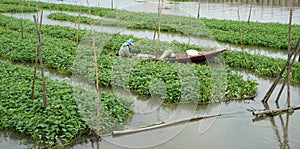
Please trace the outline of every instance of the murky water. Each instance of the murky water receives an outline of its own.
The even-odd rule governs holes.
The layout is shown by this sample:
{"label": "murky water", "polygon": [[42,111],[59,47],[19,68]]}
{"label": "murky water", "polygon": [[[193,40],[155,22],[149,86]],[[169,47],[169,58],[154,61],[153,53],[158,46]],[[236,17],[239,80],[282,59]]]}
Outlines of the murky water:
{"label": "murky water", "polygon": [[[238,20],[238,16],[237,11],[239,10],[241,20],[248,20],[251,5],[252,7],[251,16],[250,21],[271,22],[289,23],[289,9],[288,0],[256,0],[258,1],[250,0],[230,0],[232,1],[224,0],[200,0],[200,17],[212,18],[225,19]],[[157,9],[159,0],[105,0],[100,1],[96,0],[89,0],[90,6],[99,6],[108,8],[112,8],[111,2],[113,1],[113,8],[123,9],[125,10],[143,12],[152,12],[157,13],[158,9]],[[166,14],[170,14],[196,17],[198,13],[198,0],[196,0],[189,2],[173,2],[165,0],[163,4],[163,9],[162,13]],[[292,0],[293,12],[293,24],[300,24],[300,4],[299,0]],[[73,4],[87,5],[87,0],[66,0],[62,1],[52,0],[35,0],[40,1],[56,3]]]}
{"label": "murky water", "polygon": [[[147,104],[149,106],[144,110],[137,112],[127,126],[128,128],[135,128],[156,122],[165,121],[171,121],[175,119],[179,119],[185,116],[210,114],[217,113],[231,113],[231,114],[217,117],[216,119],[211,119],[200,121],[186,123],[170,127],[133,134],[117,137],[104,137],[98,147],[96,142],[87,140],[83,143],[76,144],[70,148],[103,148],[108,149],[139,148],[150,148],[157,149],[162,148],[166,149],[181,148],[250,148],[278,148],[298,148],[300,144],[297,138],[300,132],[298,123],[300,119],[300,113],[297,111],[291,115],[284,114],[280,116],[271,117],[267,117],[263,119],[258,119],[252,116],[248,109],[257,109],[276,108],[274,101],[275,96],[272,96],[269,105],[263,105],[260,101],[263,97],[267,89],[272,84],[272,79],[266,78],[260,78],[247,72],[239,71],[245,78],[249,77],[258,81],[260,84],[258,88],[258,95],[254,101],[250,100],[244,101],[234,101],[217,104],[202,105],[196,109],[195,105],[185,105],[177,107],[171,106],[165,106],[149,101],[141,102],[135,106],[142,107]],[[300,104],[300,90],[299,86],[292,86],[292,105]],[[285,106],[285,97],[282,97],[279,104],[281,108]],[[278,87],[275,92],[280,88]]]}
{"label": "murky water", "polygon": [[[180,125],[118,137],[107,136],[102,138],[100,142],[94,139],[83,137],[67,148],[97,148],[108,149],[141,148],[165,149],[194,148],[262,148],[299,148],[300,144],[298,140],[300,132],[299,126],[300,116],[300,112],[296,111],[291,115],[284,114],[280,116],[270,117],[263,119],[255,119],[247,109],[264,109],[268,107],[260,102],[273,80],[270,78],[261,78],[247,72],[239,71],[245,78],[249,77],[256,80],[261,84],[258,87],[258,94],[254,101],[250,100],[244,101],[234,101],[217,104],[201,105],[198,107],[194,105],[166,106],[161,104],[160,100],[135,100],[136,107],[135,108],[136,113],[129,122],[126,128],[135,128],[149,124],[162,121],[170,121],[193,115],[198,115],[219,113],[231,113],[231,114],[209,119],[202,121],[191,122]],[[214,2],[208,1],[201,3],[201,16],[231,19],[236,20],[236,12],[239,7],[243,19],[245,19],[249,12],[250,4],[234,2],[230,3]],[[257,2],[253,7],[253,13],[252,20],[265,21],[285,22],[288,10],[286,4],[261,4]],[[34,146],[32,142],[26,142],[26,137],[8,131],[0,131],[0,148],[24,148]],[[123,1],[115,1],[114,7],[139,11],[144,11],[157,12],[157,1],[135,1],[131,0]],[[164,12],[173,11],[169,13],[182,15],[189,14],[194,14],[197,9],[197,2],[189,3],[166,3]],[[199,39],[170,34],[164,34],[161,39],[166,41],[177,40],[187,42],[192,42],[204,44],[210,42],[210,46],[222,47],[229,46],[238,48],[238,46],[224,44],[214,41],[210,41]],[[276,52],[258,47],[246,47],[250,51],[276,57],[286,58],[286,53],[281,52]],[[138,31],[122,29],[121,33],[130,34],[134,34],[134,36],[152,38],[154,32],[148,31]],[[300,104],[300,88],[297,84],[291,87],[292,95],[292,105]],[[45,24],[56,24],[75,27],[73,23],[49,20],[45,18],[43,20]],[[104,27],[99,27],[98,31],[110,31],[113,33],[117,32],[116,28]],[[268,106],[271,108],[276,108],[276,104],[274,103],[275,95],[272,95]],[[281,108],[285,106],[286,92],[284,92],[279,104]],[[100,6],[111,7],[110,1],[100,1]],[[298,5],[294,10],[294,18],[298,18],[300,14]],[[59,76],[50,74],[51,70],[48,75],[61,80],[71,81],[67,76],[64,80]],[[32,19],[32,14],[25,14],[21,17]],[[99,5],[97,1],[90,1],[91,5]],[[75,3],[71,0],[66,0],[63,3]],[[61,3],[63,2],[54,0],[53,2]],[[44,13],[45,17],[49,12],[45,11]],[[300,19],[294,19],[297,24]],[[278,92],[280,85],[274,91]],[[87,24],[84,28],[90,28]],[[82,0],[82,4],[87,1]],[[20,15],[14,15],[13,16],[20,17]]]}

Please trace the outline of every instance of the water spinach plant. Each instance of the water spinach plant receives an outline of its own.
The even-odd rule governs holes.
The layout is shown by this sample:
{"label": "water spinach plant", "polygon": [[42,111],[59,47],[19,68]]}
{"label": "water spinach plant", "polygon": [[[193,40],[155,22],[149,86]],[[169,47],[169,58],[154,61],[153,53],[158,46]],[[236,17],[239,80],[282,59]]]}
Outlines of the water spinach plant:
{"label": "water spinach plant", "polygon": [[[41,85],[41,78],[37,77],[35,92],[35,99],[31,100],[31,90],[33,70],[20,65],[15,65],[2,60],[0,62],[0,87],[0,128],[5,129],[12,129],[30,136],[35,140],[48,147],[51,147],[55,145],[66,145],[70,143],[80,135],[88,133],[88,128],[94,127],[91,122],[94,111],[95,101],[90,91],[78,86],[71,86],[65,82],[53,81],[46,77],[47,87],[47,94],[49,102],[49,106],[44,110],[42,99],[42,89],[37,87]],[[129,100],[109,92],[103,92],[101,98],[101,110],[102,114],[99,118],[99,130],[103,133],[109,132],[113,127],[121,125],[125,123],[132,113],[131,106],[133,102]]]}

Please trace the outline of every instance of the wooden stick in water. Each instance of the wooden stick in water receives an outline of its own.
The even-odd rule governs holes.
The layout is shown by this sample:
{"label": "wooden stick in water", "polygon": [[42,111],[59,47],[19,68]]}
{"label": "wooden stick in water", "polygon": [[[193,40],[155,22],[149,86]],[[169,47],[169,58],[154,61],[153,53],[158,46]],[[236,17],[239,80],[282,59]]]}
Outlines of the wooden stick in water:
{"label": "wooden stick in water", "polygon": [[240,21],[240,17],[239,8],[237,12],[238,18],[239,29],[240,39],[240,46],[243,52],[242,41],[242,30]]}
{"label": "wooden stick in water", "polygon": [[279,114],[283,112],[289,112],[289,110],[296,110],[300,109],[300,105],[296,105],[298,106],[291,107],[287,107],[280,109],[270,110],[272,109],[264,110],[260,110],[252,111],[252,114],[255,116],[264,116],[269,115],[273,116]]}
{"label": "wooden stick in water", "polygon": [[214,115],[197,116],[186,118],[170,122],[163,123],[159,123],[159,124],[147,127],[145,127],[129,130],[118,131],[114,131],[112,132],[112,136],[115,137],[130,134],[146,131],[147,131],[160,128],[166,127],[168,126],[180,124],[186,122],[198,120],[210,118],[220,116],[226,114],[212,114]]}
{"label": "wooden stick in water", "polygon": [[[292,64],[288,63],[288,67],[287,78],[287,106],[290,107],[290,79],[291,65]],[[289,21],[288,36],[288,56],[289,58],[291,51],[290,53],[291,47],[291,28],[292,24],[291,26],[292,20],[292,8],[290,5],[290,14]]]}
{"label": "wooden stick in water", "polygon": [[198,3],[198,8],[197,15],[197,19],[201,18],[200,17],[200,10],[201,4],[201,0],[199,0]]}
{"label": "wooden stick in water", "polygon": [[295,54],[295,53],[300,47],[300,38],[299,36],[298,40],[295,45],[285,64],[282,68],[281,70],[275,79],[275,80],[267,92],[262,101],[264,103],[266,103],[269,99],[274,90],[283,74],[286,68],[287,67],[290,60],[293,54]]}
{"label": "wooden stick in water", "polygon": [[252,9],[252,5],[251,4],[250,9],[248,19],[248,24],[250,21]]}

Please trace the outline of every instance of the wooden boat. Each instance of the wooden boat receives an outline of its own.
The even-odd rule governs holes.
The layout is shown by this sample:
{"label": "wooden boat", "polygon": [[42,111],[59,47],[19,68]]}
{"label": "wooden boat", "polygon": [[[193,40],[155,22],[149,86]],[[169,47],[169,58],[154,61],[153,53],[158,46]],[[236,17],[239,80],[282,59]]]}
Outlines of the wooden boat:
{"label": "wooden boat", "polygon": [[223,49],[209,50],[200,51],[190,50],[185,51],[187,52],[180,53],[176,53],[172,58],[172,55],[162,59],[161,56],[163,56],[159,54],[156,56],[157,55],[152,55],[140,54],[137,56],[143,58],[147,58],[147,57],[153,60],[163,60],[173,62],[183,62],[181,63],[188,62],[197,62],[206,60],[206,59],[217,55],[222,52],[226,50],[226,48],[221,48]]}

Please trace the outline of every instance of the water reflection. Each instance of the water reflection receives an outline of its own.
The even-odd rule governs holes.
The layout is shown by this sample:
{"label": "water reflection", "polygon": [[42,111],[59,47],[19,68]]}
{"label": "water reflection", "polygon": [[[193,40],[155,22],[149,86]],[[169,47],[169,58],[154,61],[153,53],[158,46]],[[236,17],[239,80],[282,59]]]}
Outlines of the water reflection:
{"label": "water reflection", "polygon": [[[284,113],[273,117],[274,116],[266,117],[256,117],[251,121],[256,122],[267,119],[269,119],[270,123],[273,127],[272,127],[277,141],[279,145],[280,149],[289,149],[291,148],[289,142],[289,136],[288,138],[289,131],[288,126],[289,128],[289,119],[292,114],[288,113]],[[269,104],[263,104],[265,110],[269,110],[270,109]],[[277,110],[278,109],[280,109],[280,107],[278,103],[276,105]],[[284,119],[284,114],[285,116],[285,122]],[[275,121],[277,120],[278,122]],[[281,129],[283,130],[280,130]]]}
{"label": "water reflection", "polygon": [[4,149],[8,149],[23,148],[23,149],[33,147],[33,149],[36,145],[35,142],[30,140],[30,138],[26,136],[19,133],[17,133],[13,131],[0,130],[0,147]]}
{"label": "water reflection", "polygon": [[[215,3],[231,3],[248,4],[253,4],[269,6],[289,6],[289,2],[288,1],[290,0],[201,0],[201,2],[206,1],[204,2]],[[292,0],[292,4],[295,6],[299,6],[300,5],[300,1],[298,0]],[[189,1],[194,1],[198,2],[198,0],[191,0]]]}
{"label": "water reflection", "polygon": [[[201,0],[200,9],[200,17],[223,19],[237,20],[237,10],[241,11],[240,12],[241,20],[248,20],[250,6],[251,8],[252,6],[251,21],[266,22],[272,22],[289,23],[289,17],[288,0]],[[171,14],[176,15],[197,17],[198,7],[198,0],[193,1],[185,2],[179,2],[165,1],[163,5],[164,7],[162,14]],[[114,0],[114,8],[138,12],[148,12],[157,13],[157,4],[159,0],[145,0],[141,1],[131,0]],[[299,0],[293,0],[293,24],[300,24],[300,7]],[[60,1],[54,0],[35,0],[37,1],[41,1],[54,3],[73,4],[87,5],[87,0],[77,0],[79,1],[69,0]],[[90,0],[90,5],[93,6],[111,8],[111,0],[103,0],[99,2],[98,0]]]}

